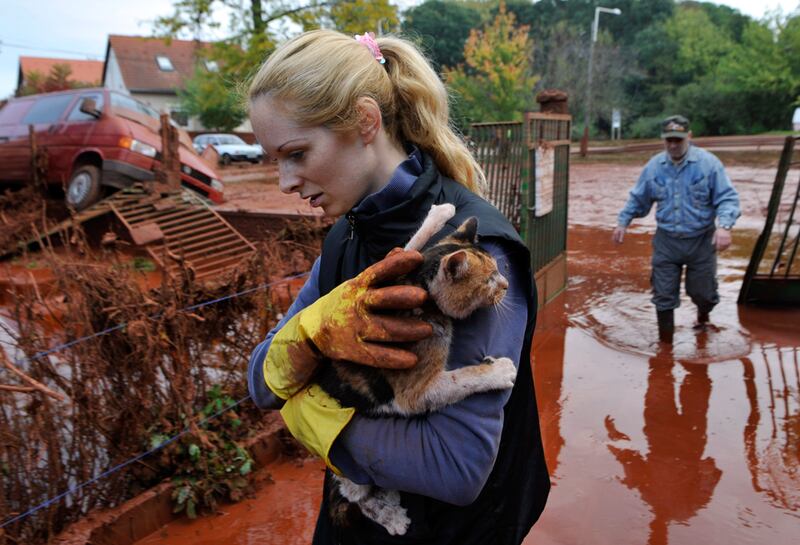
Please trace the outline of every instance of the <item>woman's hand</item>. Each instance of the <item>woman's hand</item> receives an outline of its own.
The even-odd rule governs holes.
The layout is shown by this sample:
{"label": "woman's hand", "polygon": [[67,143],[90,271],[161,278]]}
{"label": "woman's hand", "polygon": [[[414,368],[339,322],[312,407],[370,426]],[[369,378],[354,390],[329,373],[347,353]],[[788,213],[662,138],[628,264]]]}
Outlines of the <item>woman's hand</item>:
{"label": "woman's hand", "polygon": [[317,349],[325,356],[331,359],[348,361],[376,367],[389,368],[409,368],[417,363],[417,355],[407,350],[385,344],[419,341],[432,335],[432,325],[415,318],[393,316],[374,312],[390,310],[409,310],[420,307],[427,299],[428,293],[420,287],[404,285],[393,285],[381,287],[414,270],[423,262],[420,252],[395,249],[387,257],[371,266],[354,278],[345,282],[301,312],[300,326]]}
{"label": "woman's hand", "polygon": [[390,316],[379,312],[389,310],[409,310],[421,306],[427,299],[428,293],[420,287],[401,285],[389,285],[396,279],[412,271],[422,263],[422,255],[415,251],[392,250],[387,257],[366,269],[354,278],[343,283],[289,320],[274,337],[266,357],[264,375],[268,387],[281,398],[288,399],[310,380],[320,361],[324,359],[344,360],[376,367],[399,369],[411,367],[417,363],[417,356],[408,350],[390,344],[417,341],[432,336],[432,325],[415,318]]}

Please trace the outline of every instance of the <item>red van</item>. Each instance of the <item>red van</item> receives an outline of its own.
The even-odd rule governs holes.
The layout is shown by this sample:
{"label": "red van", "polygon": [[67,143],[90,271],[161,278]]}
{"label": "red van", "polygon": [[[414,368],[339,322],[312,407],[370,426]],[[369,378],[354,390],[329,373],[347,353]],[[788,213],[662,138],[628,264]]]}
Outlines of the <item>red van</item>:
{"label": "red van", "polygon": [[[102,88],[63,91],[11,99],[0,111],[0,182],[24,183],[32,178],[29,135],[29,125],[34,125],[38,147],[45,148],[48,155],[47,182],[65,187],[67,203],[79,211],[100,199],[107,188],[123,188],[137,181],[149,181],[155,178],[153,169],[159,160],[161,145],[159,113],[128,95]],[[214,170],[197,155],[187,134],[180,130],[181,185],[194,190],[215,203],[223,202],[223,186]]]}

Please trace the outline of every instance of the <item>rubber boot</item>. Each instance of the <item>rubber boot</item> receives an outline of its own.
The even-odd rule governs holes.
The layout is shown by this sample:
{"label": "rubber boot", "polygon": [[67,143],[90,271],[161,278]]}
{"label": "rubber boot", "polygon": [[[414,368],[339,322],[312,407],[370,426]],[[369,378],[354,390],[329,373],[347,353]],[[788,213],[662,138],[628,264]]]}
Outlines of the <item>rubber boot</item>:
{"label": "rubber boot", "polygon": [[710,310],[705,308],[698,307],[697,314],[697,322],[694,327],[694,329],[701,329],[701,330],[705,329],[709,322],[709,318]]}
{"label": "rubber boot", "polygon": [[674,328],[674,310],[666,310],[664,311],[657,311],[657,315],[659,335],[659,341],[670,344],[673,342]]}

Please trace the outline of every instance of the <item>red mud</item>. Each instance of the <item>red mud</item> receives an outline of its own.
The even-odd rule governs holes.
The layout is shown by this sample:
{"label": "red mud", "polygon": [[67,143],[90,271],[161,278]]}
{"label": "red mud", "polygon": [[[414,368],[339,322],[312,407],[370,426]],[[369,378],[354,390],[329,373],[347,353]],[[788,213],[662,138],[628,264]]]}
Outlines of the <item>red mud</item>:
{"label": "red mud", "polygon": [[219,514],[194,520],[184,519],[171,523],[136,544],[141,545],[169,544],[182,545],[230,545],[310,543],[321,497],[324,464],[316,460],[282,461],[269,466],[269,472],[274,480],[274,484],[267,484],[260,489],[255,497],[235,504],[222,506]]}
{"label": "red mud", "polygon": [[311,208],[307,201],[303,201],[297,194],[288,195],[281,192],[277,183],[277,171],[273,165],[258,165],[235,168],[229,167],[222,170],[222,175],[225,186],[225,203],[214,207],[217,211],[224,212],[238,211],[280,213],[293,213],[306,216],[322,216],[322,210]]}

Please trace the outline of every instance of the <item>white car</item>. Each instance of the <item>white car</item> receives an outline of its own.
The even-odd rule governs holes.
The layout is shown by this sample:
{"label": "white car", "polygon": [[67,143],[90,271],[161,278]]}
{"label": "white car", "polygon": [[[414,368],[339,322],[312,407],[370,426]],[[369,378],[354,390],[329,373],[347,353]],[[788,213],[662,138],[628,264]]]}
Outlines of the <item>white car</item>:
{"label": "white car", "polygon": [[263,157],[263,149],[258,145],[250,145],[236,135],[230,134],[205,134],[194,137],[193,144],[198,153],[202,153],[208,145],[212,145],[219,155],[221,164],[228,165],[234,161],[248,161],[254,163],[258,163],[262,161]]}

